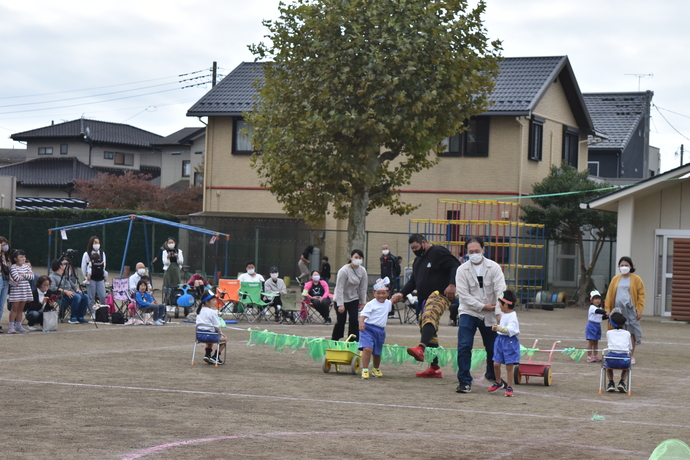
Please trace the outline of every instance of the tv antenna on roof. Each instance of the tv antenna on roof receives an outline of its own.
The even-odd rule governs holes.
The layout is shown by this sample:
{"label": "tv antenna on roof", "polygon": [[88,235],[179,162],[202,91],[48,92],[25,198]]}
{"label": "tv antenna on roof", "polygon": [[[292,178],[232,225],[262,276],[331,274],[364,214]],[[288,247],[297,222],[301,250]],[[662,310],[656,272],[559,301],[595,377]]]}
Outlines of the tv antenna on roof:
{"label": "tv antenna on roof", "polygon": [[638,78],[638,92],[640,91],[640,87],[641,79],[647,77],[653,77],[653,74],[634,74],[630,73],[632,74],[623,74],[629,76],[634,76]]}

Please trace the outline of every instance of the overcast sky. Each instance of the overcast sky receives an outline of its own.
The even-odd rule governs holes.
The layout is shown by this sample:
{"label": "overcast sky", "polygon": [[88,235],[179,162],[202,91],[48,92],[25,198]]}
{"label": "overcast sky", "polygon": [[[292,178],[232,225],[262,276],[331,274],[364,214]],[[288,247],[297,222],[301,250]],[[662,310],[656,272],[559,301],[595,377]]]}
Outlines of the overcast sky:
{"label": "overcast sky", "polygon": [[[202,126],[197,119],[184,117],[187,109],[209,89],[210,85],[181,89],[185,85],[209,81],[211,63],[217,60],[221,73],[225,75],[241,62],[254,60],[246,45],[261,41],[266,32],[260,21],[277,17],[278,0],[193,0],[96,2],[79,0],[50,1],[44,0],[0,0],[0,148],[24,147],[8,138],[11,134],[81,117],[128,124],[165,136],[185,126]],[[568,55],[582,92],[638,91],[638,78],[627,74],[654,74],[639,80],[641,90],[652,90],[659,110],[652,108],[651,144],[661,148],[662,171],[680,165],[674,154],[682,142],[690,149],[690,94],[685,88],[690,75],[690,35],[686,22],[690,14],[690,2],[679,0],[635,1],[603,0],[488,0],[486,24],[490,37],[503,40],[505,57]],[[192,77],[204,78],[179,82]]]}

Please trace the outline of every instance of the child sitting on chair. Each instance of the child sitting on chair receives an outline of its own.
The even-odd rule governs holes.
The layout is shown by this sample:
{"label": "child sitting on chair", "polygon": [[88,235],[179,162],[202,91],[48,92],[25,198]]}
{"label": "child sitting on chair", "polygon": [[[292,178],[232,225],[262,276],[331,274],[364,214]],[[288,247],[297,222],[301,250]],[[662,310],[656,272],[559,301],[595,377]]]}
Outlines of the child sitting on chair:
{"label": "child sitting on chair", "polygon": [[[220,365],[224,364],[221,357],[226,345],[227,339],[225,335],[221,333],[219,317],[216,307],[216,295],[211,291],[207,291],[205,297],[201,298],[202,302],[197,311],[196,323],[197,327],[197,336],[205,332],[220,333],[220,342],[206,342],[205,354],[204,361],[210,364],[216,364]],[[213,343],[218,343],[218,349],[214,354],[213,347]]]}
{"label": "child sitting on chair", "polygon": [[[500,323],[492,326],[492,330],[497,332],[497,336],[495,340],[493,357],[496,382],[487,390],[492,393],[500,389],[505,389],[505,397],[511,397],[514,395],[512,385],[514,376],[513,371],[515,364],[519,364],[520,358],[519,325],[516,312],[514,310],[517,299],[515,293],[511,290],[505,290],[498,298],[500,308],[503,313],[500,318]],[[501,377],[501,367],[502,363],[506,368],[508,384]]]}
{"label": "child sitting on chair", "polygon": [[378,279],[374,286],[374,299],[367,303],[360,313],[359,320],[359,327],[360,333],[359,344],[362,351],[362,364],[361,379],[367,379],[370,377],[369,368],[369,362],[373,354],[373,362],[374,366],[371,372],[375,377],[384,377],[379,368],[382,349],[386,337],[385,328],[390,310],[392,305],[390,300],[388,300],[389,292],[388,284],[390,283],[389,278],[387,277],[383,279]]}
{"label": "child sitting on chair", "polygon": [[147,291],[148,287],[146,280],[141,279],[137,285],[137,291],[135,296],[136,306],[139,309],[145,308],[153,310],[153,316],[154,322],[151,324],[157,326],[162,326],[165,324],[166,306],[161,304],[155,304],[152,295]]}
{"label": "child sitting on chair", "polygon": [[602,299],[600,294],[596,289],[590,292],[590,299],[591,303],[588,314],[588,322],[585,330],[586,338],[588,341],[588,353],[587,362],[594,362],[601,361],[601,358],[597,356],[598,350],[598,342],[601,338],[601,323],[603,319],[608,319],[606,311],[601,308]]}
{"label": "child sitting on chair", "polygon": [[[626,319],[624,315],[617,311],[613,311],[609,318],[609,322],[615,328],[607,332],[608,349],[610,350],[604,357],[607,370],[607,377],[609,380],[606,390],[608,392],[615,392],[617,388],[620,392],[625,393],[627,392],[626,380],[630,366],[630,354],[633,347],[630,332],[623,329]],[[616,387],[612,369],[621,369],[621,379]]]}

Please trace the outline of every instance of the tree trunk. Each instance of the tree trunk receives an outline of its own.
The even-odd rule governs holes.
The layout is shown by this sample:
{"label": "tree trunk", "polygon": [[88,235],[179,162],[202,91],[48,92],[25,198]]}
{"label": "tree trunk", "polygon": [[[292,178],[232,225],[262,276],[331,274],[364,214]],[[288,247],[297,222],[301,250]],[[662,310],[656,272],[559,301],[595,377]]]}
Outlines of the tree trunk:
{"label": "tree trunk", "polygon": [[591,277],[591,273],[587,269],[585,263],[584,245],[581,237],[577,242],[579,254],[580,255],[579,259],[580,265],[579,267],[580,271],[580,276],[578,290],[578,306],[587,306],[587,300],[589,296],[589,292],[587,292],[589,281]]}
{"label": "tree trunk", "polygon": [[366,214],[369,203],[369,189],[353,192],[351,205],[348,218],[348,254],[354,249],[359,249],[365,252],[365,240],[366,218]]}

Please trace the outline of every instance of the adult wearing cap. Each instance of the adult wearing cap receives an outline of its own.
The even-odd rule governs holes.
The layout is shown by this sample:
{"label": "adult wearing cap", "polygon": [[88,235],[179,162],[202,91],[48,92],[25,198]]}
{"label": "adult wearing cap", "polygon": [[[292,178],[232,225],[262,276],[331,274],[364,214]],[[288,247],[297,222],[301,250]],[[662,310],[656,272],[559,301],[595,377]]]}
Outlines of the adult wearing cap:
{"label": "adult wearing cap", "polygon": [[264,294],[272,294],[263,298],[264,302],[270,303],[275,309],[275,319],[280,322],[281,320],[279,315],[282,308],[282,301],[280,295],[283,294],[287,294],[287,288],[285,283],[279,276],[279,271],[277,267],[273,266],[269,270],[270,277],[264,283]]}
{"label": "adult wearing cap", "polygon": [[[216,297],[214,291],[210,290],[205,293],[201,300],[201,304],[197,310],[196,324],[197,330],[197,340],[201,341],[206,344],[204,361],[210,364],[216,364],[220,365],[224,364],[221,357],[225,348],[227,340],[226,336],[221,332],[218,312],[216,309]],[[210,333],[208,338],[210,342],[203,342],[204,333]],[[218,350],[214,353],[213,348],[213,343],[218,343]],[[220,334],[220,340],[216,342],[216,338],[215,333]]]}
{"label": "adult wearing cap", "polygon": [[644,307],[646,296],[644,284],[642,280],[639,276],[634,274],[635,270],[633,263],[630,257],[622,256],[618,263],[620,274],[615,276],[611,281],[607,292],[605,306],[606,311],[610,314],[614,309],[620,311],[626,319],[624,329],[630,332],[632,339],[631,363],[635,365],[635,360],[633,356],[636,344],[640,344],[642,336],[640,321]]}

